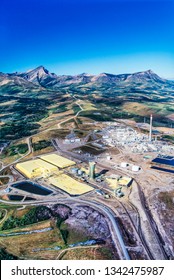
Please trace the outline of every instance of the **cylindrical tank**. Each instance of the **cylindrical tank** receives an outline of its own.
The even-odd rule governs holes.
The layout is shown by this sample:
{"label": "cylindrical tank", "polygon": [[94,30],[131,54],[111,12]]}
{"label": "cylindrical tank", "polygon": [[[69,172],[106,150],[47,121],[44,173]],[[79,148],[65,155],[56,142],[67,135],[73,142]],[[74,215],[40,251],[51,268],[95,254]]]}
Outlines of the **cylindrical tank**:
{"label": "cylindrical tank", "polygon": [[83,174],[83,172],[80,168],[77,173],[78,173],[79,176],[82,176]]}
{"label": "cylindrical tank", "polygon": [[137,172],[140,170],[140,167],[135,165],[132,166],[132,171]]}
{"label": "cylindrical tank", "polygon": [[121,167],[126,168],[128,165],[128,163],[124,162],[122,162],[121,165]]}
{"label": "cylindrical tank", "polygon": [[72,168],[71,171],[73,174],[76,174],[78,170],[78,168]]}

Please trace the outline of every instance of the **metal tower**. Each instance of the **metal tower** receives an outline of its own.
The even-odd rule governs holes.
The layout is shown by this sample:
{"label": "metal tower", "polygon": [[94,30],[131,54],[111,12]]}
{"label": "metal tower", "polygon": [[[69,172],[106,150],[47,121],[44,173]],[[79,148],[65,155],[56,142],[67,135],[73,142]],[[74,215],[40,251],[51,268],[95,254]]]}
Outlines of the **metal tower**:
{"label": "metal tower", "polygon": [[94,179],[95,177],[95,167],[96,163],[94,162],[89,162],[89,177],[90,179]]}
{"label": "metal tower", "polygon": [[152,125],[153,117],[151,113],[150,118],[150,126],[149,137],[149,141],[152,141]]}

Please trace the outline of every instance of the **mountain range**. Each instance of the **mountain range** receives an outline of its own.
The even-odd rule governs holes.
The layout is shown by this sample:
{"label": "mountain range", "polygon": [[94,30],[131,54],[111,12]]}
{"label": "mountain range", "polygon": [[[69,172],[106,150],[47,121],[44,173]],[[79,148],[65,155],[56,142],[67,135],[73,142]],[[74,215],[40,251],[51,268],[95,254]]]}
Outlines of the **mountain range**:
{"label": "mountain range", "polygon": [[97,88],[106,87],[114,89],[132,86],[136,89],[137,87],[146,89],[153,86],[153,90],[164,89],[164,91],[167,87],[170,91],[174,89],[174,82],[169,80],[164,79],[160,77],[151,70],[144,71],[131,74],[122,74],[116,75],[107,73],[103,73],[98,75],[93,75],[84,73],[77,75],[57,75],[48,71],[44,66],[40,66],[35,69],[20,73],[18,72],[7,74],[0,72],[0,90],[7,88],[10,90],[10,86],[16,86],[23,89],[33,89],[42,88],[55,90],[64,87],[73,87],[75,86],[81,88]]}
{"label": "mountain range", "polygon": [[[37,133],[38,131],[55,123],[65,114],[71,116],[79,111],[79,107],[76,102],[77,99],[86,101],[86,106],[84,111],[79,113],[79,117],[85,117],[91,120],[98,121],[110,121],[121,118],[126,118],[134,120],[142,123],[144,115],[146,117],[153,113],[157,126],[169,126],[173,125],[173,117],[174,111],[173,107],[174,99],[174,81],[167,80],[160,77],[151,70],[129,74],[123,74],[117,75],[106,73],[95,75],[84,73],[77,75],[57,75],[48,71],[45,67],[40,66],[35,69],[24,72],[6,73],[0,73],[0,139],[11,141],[17,139]],[[82,118],[79,122],[83,122]]]}

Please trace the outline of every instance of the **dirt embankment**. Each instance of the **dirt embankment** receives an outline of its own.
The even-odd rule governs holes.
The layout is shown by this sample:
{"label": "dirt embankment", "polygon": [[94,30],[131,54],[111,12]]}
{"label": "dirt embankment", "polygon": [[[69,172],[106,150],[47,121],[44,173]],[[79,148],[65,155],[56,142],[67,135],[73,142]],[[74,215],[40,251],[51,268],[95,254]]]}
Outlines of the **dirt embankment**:
{"label": "dirt embankment", "polygon": [[85,206],[77,206],[72,209],[71,213],[68,218],[65,222],[67,224],[74,230],[76,230],[84,232],[88,235],[94,238],[100,238],[105,240],[106,242],[110,237],[110,233],[109,228],[107,224],[106,218],[101,214],[95,210],[89,207]]}

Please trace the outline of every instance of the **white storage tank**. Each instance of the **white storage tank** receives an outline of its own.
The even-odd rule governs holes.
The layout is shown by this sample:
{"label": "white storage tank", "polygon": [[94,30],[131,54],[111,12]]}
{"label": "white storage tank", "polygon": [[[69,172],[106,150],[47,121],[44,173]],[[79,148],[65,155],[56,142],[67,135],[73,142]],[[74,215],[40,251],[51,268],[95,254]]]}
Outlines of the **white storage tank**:
{"label": "white storage tank", "polygon": [[78,172],[78,168],[71,168],[71,172],[74,174],[76,174]]}
{"label": "white storage tank", "polygon": [[79,169],[77,173],[78,173],[79,176],[82,176],[84,172],[80,169]]}
{"label": "white storage tank", "polygon": [[107,156],[107,160],[111,160],[112,159],[111,156]]}
{"label": "white storage tank", "polygon": [[135,165],[132,166],[132,171],[137,172],[140,170],[140,167]]}
{"label": "white storage tank", "polygon": [[124,162],[122,162],[121,165],[121,167],[126,168],[128,165],[128,163]]}

